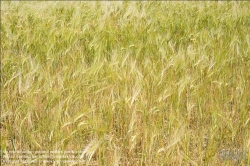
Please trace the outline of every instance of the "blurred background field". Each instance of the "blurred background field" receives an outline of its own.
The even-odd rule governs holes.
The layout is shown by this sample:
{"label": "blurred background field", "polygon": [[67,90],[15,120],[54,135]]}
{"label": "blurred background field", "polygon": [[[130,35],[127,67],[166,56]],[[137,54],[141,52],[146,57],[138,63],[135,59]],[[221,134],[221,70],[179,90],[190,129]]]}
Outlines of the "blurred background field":
{"label": "blurred background field", "polygon": [[[66,150],[83,151],[82,156],[86,161],[86,165],[94,162],[99,165],[250,165],[250,41],[250,2],[244,2],[104,2],[1,2],[1,151],[7,154],[11,150],[29,150],[33,151]],[[236,149],[248,152],[240,158],[235,154],[222,158],[220,151]]]}

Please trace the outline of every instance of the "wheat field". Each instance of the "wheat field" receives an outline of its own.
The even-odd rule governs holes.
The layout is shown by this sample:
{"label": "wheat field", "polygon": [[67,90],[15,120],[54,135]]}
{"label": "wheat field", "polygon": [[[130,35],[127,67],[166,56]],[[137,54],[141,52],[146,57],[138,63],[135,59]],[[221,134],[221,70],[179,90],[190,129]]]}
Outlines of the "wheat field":
{"label": "wheat field", "polygon": [[[61,2],[1,2],[1,159],[7,159],[12,151],[80,151],[81,162],[65,163],[52,160],[51,165],[139,165],[144,166],[209,165],[250,165],[250,6],[250,2],[131,2],[116,1],[84,2],[75,1]],[[15,165],[24,165],[21,161]],[[38,165],[50,165],[42,162]],[[8,165],[14,165],[10,161]]]}

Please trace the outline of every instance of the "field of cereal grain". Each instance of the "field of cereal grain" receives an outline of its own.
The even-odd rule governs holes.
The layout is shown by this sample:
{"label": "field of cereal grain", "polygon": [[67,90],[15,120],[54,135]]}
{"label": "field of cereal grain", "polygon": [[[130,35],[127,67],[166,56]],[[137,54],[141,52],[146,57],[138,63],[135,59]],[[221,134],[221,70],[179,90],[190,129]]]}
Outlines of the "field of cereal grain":
{"label": "field of cereal grain", "polygon": [[[10,153],[14,151],[80,151],[81,162],[75,165],[143,165],[147,166],[166,165],[250,165],[250,74],[250,2],[126,2],[118,1],[82,2],[78,1],[66,2],[10,2],[1,2],[1,158],[11,166]],[[55,165],[64,165],[61,160],[51,160]],[[233,152],[236,148],[240,153]]]}

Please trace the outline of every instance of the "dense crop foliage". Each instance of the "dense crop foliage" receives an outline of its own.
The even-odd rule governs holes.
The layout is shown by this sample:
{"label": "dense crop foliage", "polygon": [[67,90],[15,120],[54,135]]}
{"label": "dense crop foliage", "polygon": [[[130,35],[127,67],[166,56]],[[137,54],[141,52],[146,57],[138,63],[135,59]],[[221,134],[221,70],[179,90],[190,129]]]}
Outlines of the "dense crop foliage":
{"label": "dense crop foliage", "polygon": [[244,2],[1,2],[1,151],[18,150],[74,150],[83,151],[82,157],[86,158],[87,164],[94,163],[100,165],[232,165],[236,163],[244,165],[250,164],[250,153],[235,161],[231,159],[223,160],[219,153],[224,149],[240,149],[247,151],[250,146],[250,2]]}

